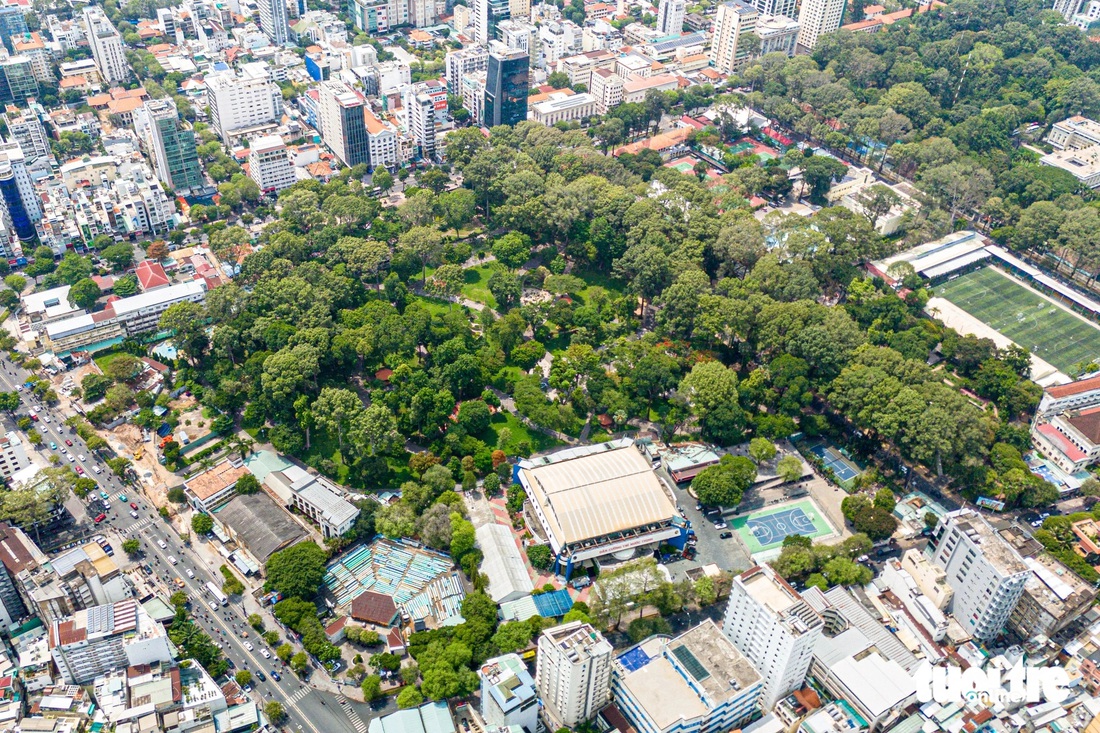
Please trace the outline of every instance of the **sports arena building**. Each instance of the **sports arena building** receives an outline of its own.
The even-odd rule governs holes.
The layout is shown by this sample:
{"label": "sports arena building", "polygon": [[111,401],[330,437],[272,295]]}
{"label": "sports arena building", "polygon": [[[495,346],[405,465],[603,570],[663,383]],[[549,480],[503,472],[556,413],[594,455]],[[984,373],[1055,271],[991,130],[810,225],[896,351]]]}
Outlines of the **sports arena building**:
{"label": "sports arena building", "polygon": [[671,492],[654,472],[651,458],[628,437],[606,443],[569,449],[522,461],[515,468],[515,478],[524,488],[530,501],[531,510],[556,557],[556,569],[568,578],[579,563],[613,555],[620,562],[664,543],[683,548],[689,533],[687,523],[678,513]]}

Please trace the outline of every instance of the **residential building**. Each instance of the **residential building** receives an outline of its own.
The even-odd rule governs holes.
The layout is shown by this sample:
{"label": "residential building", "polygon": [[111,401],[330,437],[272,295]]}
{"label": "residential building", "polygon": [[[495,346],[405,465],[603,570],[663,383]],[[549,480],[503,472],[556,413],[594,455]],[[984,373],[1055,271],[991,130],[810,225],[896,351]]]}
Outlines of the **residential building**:
{"label": "residential building", "polygon": [[795,54],[800,27],[798,21],[786,16],[758,16],[755,32],[760,41],[759,56],[777,52],[791,56]]}
{"label": "residential building", "polygon": [[27,57],[31,60],[32,72],[37,81],[50,84],[56,81],[52,70],[53,54],[51,50],[38,32],[24,34],[22,38],[13,43],[14,55]]}
{"label": "residential building", "polygon": [[422,28],[432,26],[436,24],[438,20],[435,0],[409,0],[409,22],[417,28]]}
{"label": "residential building", "polygon": [[415,95],[409,110],[409,130],[419,151],[420,158],[427,160],[434,160],[437,154],[436,119],[435,106],[430,96],[424,93]]}
{"label": "residential building", "polygon": [[546,99],[539,101],[535,98],[529,100],[531,105],[528,114],[528,118],[547,126],[552,126],[558,122],[581,121],[594,116],[598,113],[596,99],[592,94],[586,93],[574,94],[570,90],[554,92],[546,95]]}
{"label": "residential building", "polygon": [[1073,16],[1077,14],[1078,10],[1081,5],[1083,0],[1054,0],[1053,9],[1064,17],[1067,22],[1071,20]]}
{"label": "residential building", "polygon": [[591,718],[610,701],[612,657],[613,647],[590,625],[579,620],[545,630],[539,637],[536,667],[536,685],[547,716],[554,724],[553,729],[562,726],[573,727]]}
{"label": "residential building", "polygon": [[364,108],[364,115],[369,141],[369,158],[372,169],[397,167],[398,163],[398,132],[394,125],[387,120],[380,119],[368,108]]}
{"label": "residential building", "polygon": [[87,30],[87,38],[96,67],[102,79],[109,85],[120,84],[130,79],[132,71],[125,57],[121,36],[103,11],[100,6],[90,5],[84,8],[84,17]]}
{"label": "residential building", "polygon": [[249,146],[249,174],[264,194],[274,194],[296,183],[296,177],[288,155],[286,145],[278,135],[269,135],[251,140]]}
{"label": "residential building", "polygon": [[471,15],[470,10],[467,6],[461,5],[455,5],[453,11],[451,25],[457,33],[465,33],[467,29],[471,26]]}
{"label": "residential building", "polygon": [[29,56],[17,55],[0,59],[0,103],[7,104],[13,104],[23,107],[27,106],[28,99],[36,97],[39,91],[38,82],[34,74],[33,62]]}
{"label": "residential building", "polygon": [[225,460],[212,467],[193,476],[184,482],[184,491],[193,509],[209,514],[236,495],[236,484],[239,479],[250,472],[238,461]]}
{"label": "residential building", "polygon": [[1015,549],[993,530],[981,515],[969,509],[960,509],[943,516],[933,532],[933,538],[925,551],[932,561],[946,571],[947,581],[954,591],[949,610],[965,631],[981,641],[990,641],[1002,633],[1012,612],[1024,591],[1031,572]]}
{"label": "residential building", "polygon": [[490,0],[473,0],[471,9],[472,35],[475,44],[481,46],[487,46],[492,37],[491,32],[491,17]]}
{"label": "residential building", "polygon": [[53,621],[50,630],[50,648],[56,666],[67,684],[83,685],[116,668],[172,661],[172,653],[164,627],[153,620],[135,600],[127,600],[112,604],[79,610],[68,619]]}
{"label": "residential building", "polygon": [[657,19],[657,29],[663,36],[678,35],[682,32],[686,9],[686,0],[660,0]]}
{"label": "residential building", "polygon": [[448,52],[445,58],[445,71],[448,94],[457,95],[461,93],[463,76],[474,72],[488,70],[488,50],[483,47],[471,47]]}
{"label": "residential building", "polygon": [[723,628],[724,633],[755,666],[764,678],[761,706],[770,710],[776,702],[801,686],[811,663],[814,645],[822,634],[823,621],[816,611],[783,579],[767,566],[756,566],[735,577],[731,590]]}
{"label": "residential building", "polygon": [[27,164],[31,164],[40,159],[51,159],[52,155],[46,131],[37,114],[30,110],[19,112],[9,110],[4,119],[7,125],[10,138],[17,143],[22,151]]}
{"label": "residential building", "polygon": [[531,15],[531,0],[509,0],[508,6],[510,19],[522,19],[529,20]]}
{"label": "residential building", "polygon": [[1045,388],[1036,413],[1037,417],[1048,417],[1070,409],[1079,410],[1100,405],[1100,374],[1093,374],[1067,384],[1050,386]]}
{"label": "residential building", "polygon": [[761,16],[783,16],[787,18],[795,18],[797,14],[797,0],[752,0],[751,4],[757,9]]}
{"label": "residential building", "polygon": [[391,27],[390,14],[390,0],[348,0],[348,12],[355,27],[369,34],[387,33]]}
{"label": "residential building", "polygon": [[807,49],[812,49],[816,46],[817,40],[821,35],[835,31],[840,27],[846,3],[842,0],[803,0],[797,17],[800,27],[798,43]]}
{"label": "residential building", "polygon": [[600,68],[592,71],[591,76],[590,92],[595,99],[597,112],[602,115],[606,113],[623,102],[623,94],[624,84],[621,77],[609,70]]}
{"label": "residential building", "polygon": [[253,62],[242,65],[240,75],[226,70],[208,75],[205,80],[212,124],[217,129],[226,145],[230,145],[232,138],[251,135],[272,129],[278,125],[283,111],[283,102],[280,88],[272,81],[268,64],[261,62]]}
{"label": "residential building", "polygon": [[746,33],[754,33],[759,13],[753,6],[739,0],[728,0],[718,6],[710,55],[712,64],[718,72],[727,74],[734,73],[752,56],[744,45],[739,44],[740,38]]}
{"label": "residential building", "polygon": [[86,42],[86,37],[77,19],[62,19],[52,13],[46,16],[46,28],[51,38],[60,45],[62,53],[75,49]]}
{"label": "residential building", "polygon": [[35,238],[35,225],[42,217],[42,210],[32,182],[28,173],[24,155],[19,144],[14,142],[0,143],[0,193],[16,236],[21,240],[25,241]]}
{"label": "residential building", "polygon": [[503,124],[511,126],[527,119],[527,103],[529,88],[529,55],[519,51],[505,53],[490,53],[488,62],[483,125],[489,127]]}
{"label": "residential building", "polygon": [[25,20],[25,14],[29,6],[14,3],[0,5],[0,40],[9,51],[14,51],[14,43],[23,37],[29,30]]}
{"label": "residential building", "polygon": [[293,506],[319,526],[325,538],[342,536],[350,531],[360,510],[347,499],[347,493],[326,478],[312,475],[297,466],[292,466],[284,470],[271,472],[264,480],[266,486],[288,506]]}
{"label": "residential building", "polygon": [[1024,559],[1025,564],[1032,570],[1032,576],[1027,579],[1023,593],[1011,614],[1008,623],[1009,627],[1022,638],[1031,639],[1041,635],[1051,639],[1074,621],[1082,617],[1095,602],[1098,590],[1045,551]]}
{"label": "residential building", "polygon": [[17,472],[29,466],[31,462],[28,458],[18,432],[10,431],[4,435],[0,437],[0,477],[7,479]]}
{"label": "residential building", "polygon": [[758,713],[763,684],[760,673],[710,619],[676,637],[654,636],[620,655],[613,666],[612,694],[616,706],[636,729],[648,733],[699,733],[739,729]]}
{"label": "residential building", "polygon": [[289,40],[288,11],[286,0],[256,0],[256,4],[259,8],[260,28],[274,46],[286,46]]}
{"label": "residential building", "polygon": [[326,81],[319,86],[318,110],[321,134],[324,141],[342,163],[350,167],[363,163],[369,164],[369,141],[364,116],[364,103],[362,98],[341,81]]}
{"label": "residential building", "polygon": [[197,153],[194,133],[181,127],[175,102],[168,98],[146,100],[138,114],[140,121],[134,123],[144,132],[146,145],[156,173],[159,180],[178,193],[196,192],[205,188],[204,177]]}
{"label": "residential building", "polygon": [[539,729],[539,715],[538,695],[535,684],[522,659],[516,654],[508,654],[485,661],[479,669],[481,696],[481,716],[491,731],[498,727],[519,726],[529,733],[537,733]]}
{"label": "residential building", "polygon": [[619,54],[614,52],[600,50],[567,57],[560,60],[557,65],[557,70],[568,75],[571,86],[584,85],[591,91],[592,87],[591,76],[596,69],[604,69],[616,73]]}

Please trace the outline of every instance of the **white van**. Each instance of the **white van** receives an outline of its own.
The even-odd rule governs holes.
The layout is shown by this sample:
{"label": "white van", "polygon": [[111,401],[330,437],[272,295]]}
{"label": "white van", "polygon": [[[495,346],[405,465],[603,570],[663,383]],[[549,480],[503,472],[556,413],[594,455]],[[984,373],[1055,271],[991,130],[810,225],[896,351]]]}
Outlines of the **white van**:
{"label": "white van", "polygon": [[175,557],[170,555],[167,559],[172,565],[176,565],[178,561]]}
{"label": "white van", "polygon": [[102,473],[102,469],[97,465],[92,465],[92,470],[97,474],[98,474]]}

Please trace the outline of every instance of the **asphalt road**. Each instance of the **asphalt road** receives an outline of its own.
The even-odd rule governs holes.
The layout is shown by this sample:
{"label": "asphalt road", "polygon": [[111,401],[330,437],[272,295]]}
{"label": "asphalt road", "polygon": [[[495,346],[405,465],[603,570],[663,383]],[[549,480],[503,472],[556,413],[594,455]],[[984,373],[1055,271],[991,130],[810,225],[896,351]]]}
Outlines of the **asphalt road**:
{"label": "asphalt road", "polygon": [[[273,700],[281,702],[288,716],[281,726],[288,730],[315,733],[366,733],[369,718],[395,710],[392,702],[376,708],[304,685],[290,669],[285,667],[247,622],[247,613],[241,603],[232,603],[214,613],[209,606],[211,600],[204,588],[208,580],[221,587],[222,579],[216,568],[209,568],[182,540],[141,493],[140,488],[121,481],[63,422],[64,416],[36,400],[30,393],[21,390],[22,405],[17,414],[28,414],[30,406],[38,404],[40,419],[35,425],[45,441],[35,450],[46,466],[52,453],[61,456],[61,465],[79,466],[108,493],[111,509],[105,512],[100,494],[90,495],[83,501],[72,494],[65,505],[78,528],[73,537],[84,537],[97,531],[113,538],[114,559],[124,566],[131,564],[121,549],[121,540],[137,536],[142,546],[136,562],[149,565],[168,596],[177,588],[172,579],[180,577],[191,600],[192,618],[218,643],[237,670],[247,669],[253,673],[251,697],[260,704]],[[30,375],[12,364],[6,357],[0,357],[0,390],[13,391]],[[64,448],[87,459],[70,461],[59,452]],[[5,429],[15,429],[14,420],[4,415]],[[271,671],[277,668],[282,678],[280,682],[271,677]],[[107,517],[96,525],[93,518],[104,512]],[[268,680],[260,681],[255,673],[262,669]],[[264,658],[259,650],[267,648],[272,658]],[[131,515],[131,502],[137,505],[136,518]],[[195,574],[193,579],[186,576],[187,567]],[[59,447],[56,451],[49,448],[51,440]],[[174,567],[167,558],[171,556],[178,561]],[[96,475],[91,466],[98,466],[102,472]],[[74,444],[70,449],[64,441],[69,439]],[[302,648],[291,641],[297,652]],[[248,638],[239,636],[247,630]]]}

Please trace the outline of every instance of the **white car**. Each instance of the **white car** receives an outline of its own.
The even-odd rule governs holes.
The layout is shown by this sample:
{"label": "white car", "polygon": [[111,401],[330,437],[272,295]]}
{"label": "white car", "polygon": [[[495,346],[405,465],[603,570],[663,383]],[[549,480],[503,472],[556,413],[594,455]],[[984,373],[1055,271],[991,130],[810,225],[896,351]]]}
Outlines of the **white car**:
{"label": "white car", "polygon": [[167,559],[172,565],[176,565],[178,563],[177,559],[173,556],[169,555]]}
{"label": "white car", "polygon": [[167,548],[167,543],[162,539],[158,539],[157,542],[158,545],[162,550]]}
{"label": "white car", "polygon": [[245,641],[247,642],[244,642],[244,647],[249,651],[253,651],[254,649],[253,645],[249,642]]}
{"label": "white car", "polygon": [[216,603],[212,601],[208,601],[208,605],[212,611],[216,613],[219,609],[219,607]]}
{"label": "white car", "polygon": [[137,511],[133,510],[130,511],[130,516],[131,516],[136,519],[140,517]]}
{"label": "white car", "polygon": [[52,420],[48,414],[44,414],[43,417],[44,421],[48,423]]}
{"label": "white car", "polygon": [[93,465],[92,467],[93,473],[94,471],[97,475],[98,474],[102,473],[102,469],[97,465]]}
{"label": "white car", "polygon": [[724,522],[719,522],[714,525],[715,530],[722,530],[726,529],[728,525]]}
{"label": "white car", "polygon": [[66,454],[66,458],[71,462],[75,462],[75,457],[73,454],[69,453],[70,454]]}
{"label": "white car", "polygon": [[189,568],[188,567],[185,571],[185,572],[190,579],[194,579],[195,576],[193,571]]}
{"label": "white car", "polygon": [[266,649],[261,649],[260,654],[266,659],[270,659],[271,655],[269,651]]}
{"label": "white car", "polygon": [[86,457],[82,454],[78,454],[78,458],[81,462],[85,462],[86,461]]}

